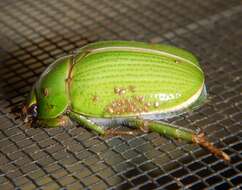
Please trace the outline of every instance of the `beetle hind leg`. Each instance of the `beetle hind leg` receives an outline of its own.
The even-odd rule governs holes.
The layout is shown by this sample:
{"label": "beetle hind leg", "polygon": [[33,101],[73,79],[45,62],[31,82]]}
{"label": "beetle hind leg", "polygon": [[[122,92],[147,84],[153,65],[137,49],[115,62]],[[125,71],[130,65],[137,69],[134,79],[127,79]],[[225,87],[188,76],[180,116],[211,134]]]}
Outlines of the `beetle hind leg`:
{"label": "beetle hind leg", "polygon": [[205,148],[213,154],[221,158],[225,161],[230,161],[230,157],[224,152],[218,148],[217,148],[210,142],[206,139],[205,134],[201,132],[197,134],[195,132],[179,126],[177,126],[164,122],[150,121],[139,119],[133,118],[135,119],[130,119],[125,122],[130,126],[132,126],[138,128],[142,130],[143,127],[148,128],[148,130],[156,132],[160,134],[162,134],[168,137],[173,137],[173,138],[185,140],[199,145]]}

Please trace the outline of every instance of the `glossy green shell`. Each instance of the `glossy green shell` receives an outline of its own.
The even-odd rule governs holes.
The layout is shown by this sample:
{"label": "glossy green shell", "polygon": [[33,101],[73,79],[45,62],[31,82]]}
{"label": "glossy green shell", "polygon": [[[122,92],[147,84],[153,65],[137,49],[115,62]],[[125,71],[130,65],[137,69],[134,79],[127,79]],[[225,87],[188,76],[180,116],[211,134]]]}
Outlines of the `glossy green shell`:
{"label": "glossy green shell", "polygon": [[84,115],[99,117],[109,117],[132,116],[142,114],[159,113],[173,111],[184,108],[181,105],[188,106],[190,99],[195,96],[194,102],[198,98],[203,88],[204,82],[204,74],[199,66],[196,58],[191,54],[183,50],[169,46],[163,45],[152,45],[136,42],[99,42],[87,46],[81,49],[80,52],[87,51],[91,52],[85,57],[77,60],[76,64],[73,69],[73,79],[71,87],[71,104],[74,111]]}
{"label": "glossy green shell", "polygon": [[49,66],[42,74],[39,80],[34,86],[35,90],[38,108],[38,118],[44,119],[47,118],[54,118],[63,113],[66,109],[67,108],[69,99],[68,100],[66,85],[66,77],[67,79],[70,63],[70,58],[68,57],[64,57],[59,59]]}
{"label": "glossy green shell", "polygon": [[[204,89],[204,75],[200,67],[196,58],[190,53],[186,51],[172,46],[148,44],[139,42],[117,41],[107,41],[90,44],[80,49],[79,49],[74,61],[67,57],[60,59],[45,71],[36,86],[38,109],[39,118],[46,118],[55,117],[62,114],[68,106],[73,111],[82,115],[101,118],[120,117],[143,115],[157,113],[163,114],[179,111],[187,108],[199,99]],[[71,75],[71,81],[68,88],[66,81],[69,71]],[[71,71],[70,64],[73,64]]]}

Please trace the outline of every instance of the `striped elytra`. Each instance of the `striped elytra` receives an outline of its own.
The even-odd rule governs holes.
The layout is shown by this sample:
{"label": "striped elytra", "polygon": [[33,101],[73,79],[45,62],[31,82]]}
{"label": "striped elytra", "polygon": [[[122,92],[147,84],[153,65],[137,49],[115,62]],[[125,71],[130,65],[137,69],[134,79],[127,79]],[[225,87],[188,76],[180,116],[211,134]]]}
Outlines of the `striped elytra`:
{"label": "striped elytra", "polygon": [[[85,115],[93,117],[118,117],[133,116],[156,113],[167,113],[181,110],[187,108],[198,99],[204,88],[204,75],[195,57],[184,50],[162,45],[150,45],[138,42],[115,42],[101,42],[92,44],[80,49],[71,73],[72,79],[70,87],[70,95],[71,109],[76,112]],[[82,56],[85,51],[89,52],[84,56]]]}
{"label": "striped elytra", "polygon": [[48,67],[34,86],[31,102],[37,101],[38,107],[38,119],[54,118],[63,114],[68,109],[82,115],[97,118],[123,117],[130,116],[139,116],[153,114],[167,114],[179,112],[189,107],[200,100],[206,95],[205,91],[204,76],[196,58],[190,53],[184,50],[175,47],[164,45],[155,45],[138,42],[116,41],[108,41],[89,44],[78,50],[77,54],[60,58]]}

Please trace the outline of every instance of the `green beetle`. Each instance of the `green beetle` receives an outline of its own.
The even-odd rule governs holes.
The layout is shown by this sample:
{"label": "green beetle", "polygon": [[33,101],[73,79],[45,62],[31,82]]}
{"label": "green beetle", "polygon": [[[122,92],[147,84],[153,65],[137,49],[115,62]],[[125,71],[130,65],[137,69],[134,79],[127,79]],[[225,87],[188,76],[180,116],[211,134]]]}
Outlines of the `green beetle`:
{"label": "green beetle", "polygon": [[91,43],[81,48],[71,55],[60,58],[48,67],[43,73],[32,89],[30,96],[22,110],[24,121],[38,126],[47,127],[68,126],[73,121],[102,135],[134,135],[135,131],[125,131],[104,127],[105,126],[125,125],[134,127],[144,132],[154,131],[167,136],[185,140],[199,144],[208,149],[214,154],[225,160],[230,160],[228,155],[215,147],[205,139],[204,133],[197,134],[190,130],[159,121],[185,112],[199,107],[205,100],[207,95],[205,85],[204,74],[196,58],[190,53],[182,49],[167,45],[152,44],[130,41],[101,41],[103,42]]}

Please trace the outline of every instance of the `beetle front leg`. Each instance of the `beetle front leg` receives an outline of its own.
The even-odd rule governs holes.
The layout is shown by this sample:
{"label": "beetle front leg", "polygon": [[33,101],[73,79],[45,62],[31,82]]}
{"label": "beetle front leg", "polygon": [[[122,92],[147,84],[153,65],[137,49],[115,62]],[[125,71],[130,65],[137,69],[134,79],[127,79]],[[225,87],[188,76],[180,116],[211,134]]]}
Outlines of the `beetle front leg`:
{"label": "beetle front leg", "polygon": [[107,129],[100,125],[98,125],[87,118],[74,112],[69,111],[68,114],[70,117],[71,118],[79,124],[93,131],[94,131],[100,135],[110,135],[114,136],[119,135],[137,135],[137,131],[131,130],[133,131],[124,131],[118,130],[111,128],[109,128]]}
{"label": "beetle front leg", "polygon": [[138,128],[156,132],[160,134],[162,134],[166,136],[184,140],[197,144],[205,148],[215,155],[221,158],[226,161],[230,161],[230,158],[226,153],[221,150],[217,148],[205,138],[205,134],[203,132],[201,133],[196,134],[196,133],[190,130],[164,122],[160,122],[145,120],[135,118],[131,118],[126,121],[127,126],[132,126]]}
{"label": "beetle front leg", "polygon": [[78,123],[78,124],[83,126],[91,130],[96,132],[101,135],[104,135],[105,134],[105,130],[103,126],[100,126],[96,124],[90,120],[89,120],[85,117],[74,112],[70,111],[68,113],[69,117]]}
{"label": "beetle front leg", "polygon": [[71,125],[72,125],[72,123],[70,119],[69,118],[69,117],[62,115],[64,116],[56,117],[58,118],[43,119],[39,119],[35,121],[34,120],[32,124],[33,126],[34,127],[43,127],[48,128],[63,127],[67,127]]}

